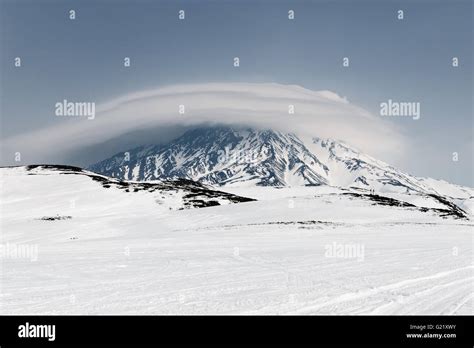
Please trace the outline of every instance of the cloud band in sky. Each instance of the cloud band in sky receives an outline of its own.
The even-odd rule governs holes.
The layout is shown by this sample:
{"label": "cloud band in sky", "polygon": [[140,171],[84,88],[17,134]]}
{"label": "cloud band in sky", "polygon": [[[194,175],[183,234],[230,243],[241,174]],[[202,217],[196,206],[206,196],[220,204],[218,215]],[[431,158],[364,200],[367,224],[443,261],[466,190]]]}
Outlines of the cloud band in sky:
{"label": "cloud band in sky", "polygon": [[[180,126],[188,127],[203,124],[240,125],[263,129],[268,128],[286,132],[293,132],[302,136],[311,136],[341,140],[363,151],[387,161],[402,155],[407,145],[406,140],[395,126],[387,120],[372,114],[330,91],[312,91],[296,85],[284,85],[273,83],[205,83],[197,84],[177,85],[125,95],[97,106],[94,120],[83,117],[68,118],[59,117],[55,125],[5,139],[2,149],[4,159],[12,158],[15,152],[21,152],[29,163],[55,162],[65,154],[86,147],[96,145],[130,132],[153,128]],[[294,109],[294,114],[289,113],[289,109]],[[51,104],[53,110],[56,101]]]}

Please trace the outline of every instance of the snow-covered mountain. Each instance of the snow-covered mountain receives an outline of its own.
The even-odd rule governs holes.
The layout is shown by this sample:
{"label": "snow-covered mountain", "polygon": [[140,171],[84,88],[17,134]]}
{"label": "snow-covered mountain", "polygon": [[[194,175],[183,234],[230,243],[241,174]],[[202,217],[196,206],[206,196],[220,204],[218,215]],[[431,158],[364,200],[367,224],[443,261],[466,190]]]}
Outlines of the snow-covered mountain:
{"label": "snow-covered mountain", "polygon": [[418,178],[405,173],[385,163],[358,151],[344,143],[332,140],[316,138],[305,138],[270,130],[237,129],[226,127],[210,127],[191,130],[168,144],[143,146],[117,154],[110,158],[90,166],[89,170],[115,178],[141,181],[184,178],[215,186],[273,186],[277,187],[327,185],[342,187],[353,187],[381,192],[419,192],[425,194],[443,194],[438,189],[457,195],[449,197],[464,199],[473,196],[473,190],[468,188],[452,190],[446,188],[447,182],[440,186],[437,181]]}

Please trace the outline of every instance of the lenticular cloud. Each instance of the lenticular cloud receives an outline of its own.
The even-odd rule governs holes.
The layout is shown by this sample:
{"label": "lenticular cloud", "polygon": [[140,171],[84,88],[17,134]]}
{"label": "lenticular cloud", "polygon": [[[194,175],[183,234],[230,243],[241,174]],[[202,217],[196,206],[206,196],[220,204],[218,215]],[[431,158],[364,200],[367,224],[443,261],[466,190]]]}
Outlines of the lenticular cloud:
{"label": "lenticular cloud", "polygon": [[178,85],[137,92],[119,97],[97,106],[96,118],[92,120],[82,119],[72,123],[59,117],[57,125],[4,140],[4,151],[22,151],[28,153],[28,158],[34,162],[41,161],[41,156],[47,153],[50,161],[62,153],[101,143],[135,130],[179,125],[188,126],[207,124],[241,125],[256,128],[266,128],[308,136],[341,140],[375,156],[388,160],[403,153],[405,141],[393,124],[353,104],[332,91],[313,91],[300,86],[271,83],[205,83]]}

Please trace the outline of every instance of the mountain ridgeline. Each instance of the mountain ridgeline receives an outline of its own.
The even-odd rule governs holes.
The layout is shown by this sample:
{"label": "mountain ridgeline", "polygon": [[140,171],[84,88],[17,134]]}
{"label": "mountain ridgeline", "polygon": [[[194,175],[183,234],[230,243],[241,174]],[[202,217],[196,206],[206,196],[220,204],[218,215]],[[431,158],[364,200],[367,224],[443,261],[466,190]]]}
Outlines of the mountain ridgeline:
{"label": "mountain ridgeline", "polygon": [[407,174],[383,162],[360,152],[341,142],[326,139],[297,137],[297,135],[270,130],[238,129],[226,127],[210,127],[190,130],[178,138],[166,144],[142,146],[120,153],[90,166],[89,170],[114,178],[138,181],[165,180],[183,178],[214,186],[269,186],[280,187],[326,185],[345,187],[353,187],[384,192],[439,194],[432,185],[427,184],[425,180]]}

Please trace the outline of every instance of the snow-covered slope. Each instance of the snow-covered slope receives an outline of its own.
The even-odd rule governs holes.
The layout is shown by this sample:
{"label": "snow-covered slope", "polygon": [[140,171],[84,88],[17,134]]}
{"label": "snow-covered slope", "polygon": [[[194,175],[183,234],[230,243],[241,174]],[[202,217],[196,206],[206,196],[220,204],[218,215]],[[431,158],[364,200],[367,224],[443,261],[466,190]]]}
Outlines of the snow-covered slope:
{"label": "snow-covered slope", "polygon": [[[0,314],[7,314],[261,314],[265,313],[332,314],[472,314],[472,221],[457,217],[457,211],[431,196],[405,193],[371,194],[359,189],[344,189],[325,185],[308,187],[222,187],[227,193],[213,191],[189,181],[139,183],[114,180],[72,167],[34,166],[0,169],[1,261]],[[216,200],[223,205],[210,204],[201,209],[179,209],[187,206],[204,206],[195,200]],[[8,252],[20,249],[37,251],[27,254]],[[223,204],[242,201],[242,196],[258,199],[235,204]]]}
{"label": "snow-covered slope", "polygon": [[[266,186],[287,187],[315,185],[328,185],[342,187],[357,187],[382,193],[387,192],[401,193],[412,192],[427,194],[443,194],[437,191],[440,185],[432,180],[418,178],[405,173],[385,163],[360,152],[343,143],[332,140],[315,138],[305,138],[270,130],[239,129],[224,127],[210,127],[191,130],[168,144],[143,146],[116,155],[89,167],[92,171],[116,178],[142,181],[175,178],[186,178],[215,186]],[[464,199],[473,194],[469,188],[453,190],[443,187],[443,191],[453,193],[448,197]]]}
{"label": "snow-covered slope", "polygon": [[[199,183],[184,179],[149,182],[132,182],[113,179],[87,171],[77,167],[54,165],[32,165],[21,167],[0,168],[0,175],[4,186],[2,192],[2,203],[14,205],[18,204],[22,213],[36,219],[62,218],[56,213],[67,211],[64,207],[69,207],[77,213],[76,205],[80,205],[88,215],[98,214],[125,206],[128,211],[134,211],[142,213],[156,213],[160,211],[205,207],[251,201],[251,199],[211,189]],[[96,199],[100,200],[103,206],[98,209],[90,207],[90,202]],[[58,211],[53,210],[57,207]]]}

